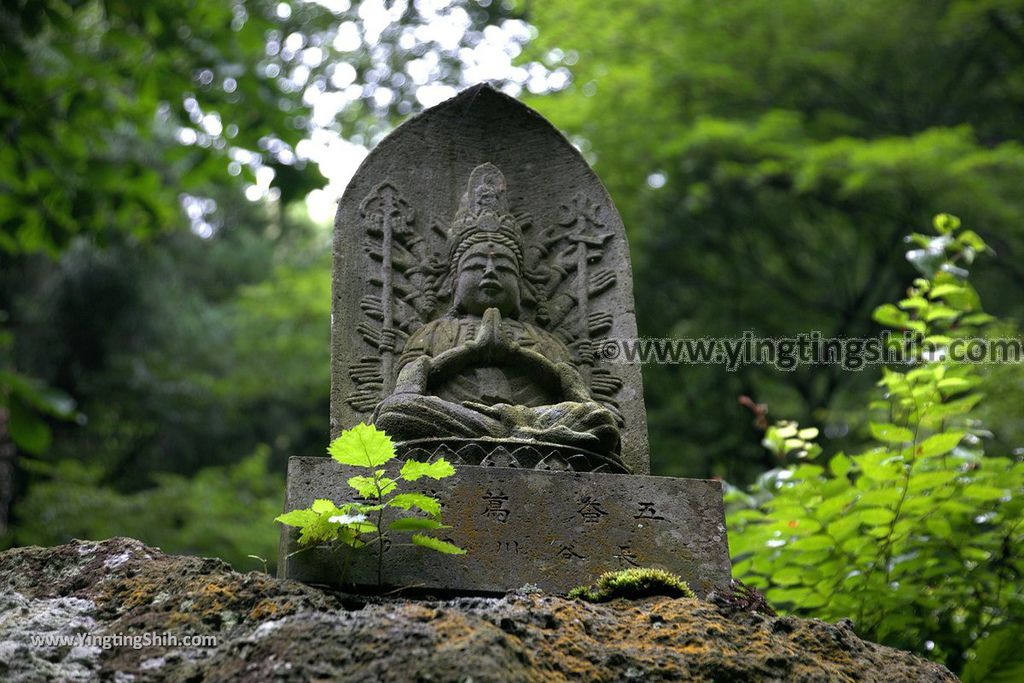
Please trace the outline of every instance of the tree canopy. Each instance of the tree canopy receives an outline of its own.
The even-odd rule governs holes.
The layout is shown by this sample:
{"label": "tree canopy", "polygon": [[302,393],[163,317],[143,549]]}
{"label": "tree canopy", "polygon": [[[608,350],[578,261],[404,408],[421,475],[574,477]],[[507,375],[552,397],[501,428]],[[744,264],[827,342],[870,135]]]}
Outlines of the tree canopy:
{"label": "tree canopy", "polygon": [[[1020,316],[1022,236],[1019,179],[1024,173],[1021,109],[1024,87],[1022,4],[1017,2],[764,2],[752,0],[722,3],[693,1],[669,3],[639,1],[624,7],[574,1],[537,5],[530,16],[539,33],[529,55],[572,73],[572,83],[559,93],[532,98],[531,104],[578,138],[619,206],[632,241],[640,334],[656,337],[738,336],[747,329],[764,338],[818,330],[825,336],[861,337],[879,333],[870,311],[895,295],[913,273],[900,245],[904,235],[939,211],[950,211],[986,231],[999,258],[976,281],[991,310],[1005,316]],[[800,369],[790,374],[752,366],[727,375],[720,367],[647,366],[645,383],[656,468],[664,472],[723,475],[742,482],[764,466],[740,394],[766,401],[773,411],[818,423],[838,446],[860,420],[850,413],[849,392],[864,388],[872,378],[834,366]]]}
{"label": "tree canopy", "polygon": [[[280,471],[288,454],[319,452],[325,439],[329,378],[329,238],[306,215],[303,199],[327,183],[318,166],[338,162],[329,154],[375,144],[399,118],[463,83],[462,65],[475,51],[505,47],[507,61],[528,34],[509,6],[364,2],[269,2],[197,3],[175,0],[135,3],[112,0],[13,0],[1,3],[0,126],[8,142],[0,156],[0,446],[0,531],[4,531],[12,499],[31,495],[33,475],[22,467],[32,455],[46,462],[86,461],[100,483],[128,491],[151,486],[161,473],[193,474],[203,467],[227,466],[266,444],[270,466]],[[65,535],[65,528],[25,525],[20,542],[47,542]],[[40,496],[59,490],[36,488]]]}

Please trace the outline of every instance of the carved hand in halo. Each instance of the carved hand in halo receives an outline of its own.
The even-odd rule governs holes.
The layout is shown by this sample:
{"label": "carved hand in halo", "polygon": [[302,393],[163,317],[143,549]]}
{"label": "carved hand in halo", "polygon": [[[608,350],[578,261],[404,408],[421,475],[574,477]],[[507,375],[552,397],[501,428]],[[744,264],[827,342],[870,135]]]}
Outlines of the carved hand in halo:
{"label": "carved hand in halo", "polygon": [[594,358],[594,344],[592,340],[587,337],[583,337],[570,344],[570,348],[574,351],[576,357],[584,364],[593,364]]}
{"label": "carved hand in halo", "polygon": [[380,332],[380,342],[377,350],[382,353],[393,353],[399,348],[398,339],[399,332],[393,328],[391,329],[382,329]]}
{"label": "carved hand in halo", "polygon": [[616,276],[614,272],[608,269],[601,269],[591,274],[590,281],[590,285],[591,293],[598,292],[602,292],[613,286],[616,281]]}

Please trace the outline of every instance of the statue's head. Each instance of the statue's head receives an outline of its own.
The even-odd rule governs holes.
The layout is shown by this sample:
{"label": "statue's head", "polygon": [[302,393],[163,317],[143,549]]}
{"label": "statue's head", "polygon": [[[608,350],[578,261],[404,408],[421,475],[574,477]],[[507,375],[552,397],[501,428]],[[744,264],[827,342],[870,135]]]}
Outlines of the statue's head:
{"label": "statue's head", "polygon": [[475,243],[466,249],[456,265],[453,299],[457,312],[481,316],[487,308],[495,307],[504,317],[513,317],[518,313],[520,302],[520,269],[515,252],[506,245],[490,240]]}
{"label": "statue's head", "polygon": [[481,316],[487,308],[495,307],[506,317],[515,317],[519,314],[525,282],[524,273],[524,253],[522,231],[519,224],[509,209],[506,194],[506,181],[500,170],[492,164],[486,163],[476,167],[472,173],[449,233],[450,276],[455,311]]}

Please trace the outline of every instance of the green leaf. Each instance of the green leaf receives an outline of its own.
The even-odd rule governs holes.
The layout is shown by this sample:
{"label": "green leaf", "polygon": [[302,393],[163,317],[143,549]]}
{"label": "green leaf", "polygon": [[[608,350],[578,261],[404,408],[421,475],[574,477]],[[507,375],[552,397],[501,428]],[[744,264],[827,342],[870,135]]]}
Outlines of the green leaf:
{"label": "green leaf", "polygon": [[446,554],[466,554],[467,551],[448,542],[421,534],[415,534],[410,538],[414,544],[421,546]]}
{"label": "green leaf", "polygon": [[971,325],[984,325],[997,319],[993,316],[986,313],[974,313],[965,317],[960,321],[964,324]]}
{"label": "green leaf", "polygon": [[417,517],[403,517],[390,522],[389,529],[393,531],[432,530],[443,528],[449,528],[436,519]]}
{"label": "green leaf", "polygon": [[968,498],[984,501],[995,500],[1003,497],[1007,493],[1005,489],[993,486],[981,484],[972,484],[967,486],[963,490],[963,495]]}
{"label": "green leaf", "polygon": [[799,588],[775,588],[767,591],[765,597],[769,600],[771,604],[791,604],[795,606],[799,606],[813,593],[804,587]]}
{"label": "green leaf", "polygon": [[383,495],[387,495],[396,488],[397,482],[390,478],[381,476],[379,479],[374,476],[355,476],[348,479],[347,484],[357,491],[361,497],[369,499],[378,499]]}
{"label": "green leaf", "polygon": [[52,438],[51,430],[44,420],[17,398],[12,397],[9,403],[8,432],[11,438],[18,447],[27,452],[37,455],[43,453],[49,448]]}
{"label": "green leaf", "polygon": [[389,436],[384,432],[371,425],[361,423],[351,429],[343,431],[341,435],[330,444],[328,451],[332,458],[341,464],[362,467],[376,468],[386,463],[396,457],[394,446]]}
{"label": "green leaf", "polygon": [[905,328],[910,319],[907,313],[901,310],[892,304],[885,304],[875,309],[873,316],[874,320],[879,323],[890,327],[899,328]]}
{"label": "green leaf", "polygon": [[798,539],[789,546],[794,550],[812,551],[819,550],[830,549],[834,547],[835,543],[830,537],[823,535],[813,535]]}
{"label": "green leaf", "polygon": [[354,476],[347,480],[348,485],[357,491],[361,497],[369,499],[375,499],[379,497],[374,477],[370,476]]}
{"label": "green leaf", "polygon": [[828,603],[828,599],[825,595],[815,592],[809,594],[802,602],[801,607],[805,609],[816,609],[822,607]]}
{"label": "green leaf", "polygon": [[883,452],[877,453],[867,453],[854,456],[853,458],[858,465],[861,471],[869,478],[878,481],[887,481],[897,479],[902,476],[902,468],[898,463],[893,461],[887,453]]}
{"label": "green leaf", "polygon": [[904,309],[915,310],[923,308],[927,308],[929,304],[928,300],[921,296],[914,296],[909,298],[901,300],[898,304],[900,308]]}
{"label": "green leaf", "polygon": [[843,540],[849,536],[860,527],[860,522],[856,517],[850,516],[843,516],[828,525],[826,529],[828,534],[839,541]]}
{"label": "green leaf", "polygon": [[817,465],[803,464],[791,470],[793,479],[804,480],[818,479],[825,469]]}
{"label": "green leaf", "polygon": [[953,338],[949,336],[940,334],[934,334],[926,337],[922,340],[924,345],[932,345],[936,347],[943,347],[947,346],[952,342]]}
{"label": "green leaf", "polygon": [[929,293],[929,297],[933,299],[950,294],[958,294],[964,291],[964,285],[952,283],[945,283],[935,286]]}
{"label": "green leaf", "polygon": [[455,474],[455,469],[449,462],[442,458],[430,463],[425,463],[413,460],[407,460],[402,467],[400,474],[401,478],[407,481],[415,481],[425,476],[438,480]]}
{"label": "green leaf", "polygon": [[855,500],[858,494],[856,490],[845,480],[837,480],[843,487],[841,491],[834,493],[828,497],[823,499],[816,507],[815,513],[820,520],[825,521],[830,520],[843,513],[848,506]]}
{"label": "green leaf", "polygon": [[[68,395],[62,391],[46,385],[38,380],[10,371],[0,371],[0,387],[6,387],[8,393],[12,398],[12,402],[16,400],[31,412],[49,415],[65,419],[70,419],[74,418],[75,401]],[[0,330],[0,350],[3,349],[2,330]],[[0,310],[0,323],[4,314]]]}
{"label": "green leaf", "polygon": [[301,528],[309,525],[313,523],[318,519],[319,515],[311,509],[297,509],[279,516],[274,520],[288,526]]}
{"label": "green leaf", "polygon": [[316,499],[311,506],[311,510],[317,514],[332,513],[337,510],[336,505],[330,499]]}
{"label": "green leaf", "polygon": [[916,449],[916,455],[919,457],[930,457],[944,454],[950,451],[958,445],[964,436],[964,432],[946,432],[933,435],[924,440]]}
{"label": "green leaf", "polygon": [[989,249],[989,247],[979,235],[974,231],[970,230],[966,230],[957,237],[957,241],[974,249],[979,252],[985,251]]}
{"label": "green leaf", "polygon": [[912,431],[904,427],[900,427],[892,424],[885,424],[872,422],[868,424],[872,435],[876,440],[889,443],[904,443],[913,441],[914,436]]}
{"label": "green leaf", "polygon": [[893,511],[885,508],[879,508],[875,507],[856,510],[852,515],[861,522],[871,526],[877,526],[889,524],[893,517]]}
{"label": "green leaf", "polygon": [[937,232],[944,235],[955,231],[959,229],[961,225],[960,219],[954,215],[946,213],[939,213],[933,217],[933,225]]}
{"label": "green leaf", "polygon": [[301,546],[306,546],[331,541],[338,537],[342,527],[336,524],[329,522],[327,514],[321,514],[313,521],[302,528],[298,541]]}
{"label": "green leaf", "polygon": [[1019,626],[1010,626],[994,632],[978,642],[975,651],[975,657],[967,663],[962,672],[961,679],[964,683],[1017,683],[1024,680],[1024,647],[1020,647],[1024,640],[1024,630]]}
{"label": "green leaf", "polygon": [[402,493],[396,495],[389,500],[386,505],[389,507],[393,507],[407,510],[415,507],[426,513],[436,517],[440,515],[441,511],[440,503],[434,498],[428,495],[419,493]]}
{"label": "green leaf", "polygon": [[866,492],[861,495],[858,502],[863,507],[872,507],[893,505],[898,501],[901,496],[901,489],[897,487],[888,486],[883,488],[877,488]]}
{"label": "green leaf", "polygon": [[931,427],[940,426],[942,422],[950,417],[966,413],[970,411],[984,396],[979,393],[974,393],[940,404],[934,405],[926,412],[922,416],[921,420],[922,426],[926,426]]}
{"label": "green leaf", "polygon": [[803,567],[785,567],[776,572],[770,577],[773,584],[781,586],[791,586],[804,584],[806,571]]}
{"label": "green leaf", "polygon": [[957,310],[947,306],[938,305],[931,307],[925,317],[926,321],[931,322],[937,320],[949,320],[954,319],[961,313]]}
{"label": "green leaf", "polygon": [[908,485],[908,491],[914,493],[943,486],[957,478],[957,472],[953,470],[937,470],[939,471],[916,473],[910,479]]}
{"label": "green leaf", "polygon": [[931,534],[938,538],[943,539],[951,538],[953,533],[951,525],[945,518],[937,516],[933,516],[926,519],[925,523],[926,527]]}
{"label": "green leaf", "polygon": [[378,529],[377,525],[370,522],[362,522],[352,522],[342,525],[357,533],[376,533]]}
{"label": "green leaf", "polygon": [[937,387],[948,394],[951,394],[974,386],[978,382],[963,378],[946,378],[939,381]]}
{"label": "green leaf", "polygon": [[852,462],[844,453],[838,453],[829,461],[828,466],[834,477],[841,478],[845,477],[852,467]]}
{"label": "green leaf", "polygon": [[354,548],[359,548],[367,545],[365,541],[362,540],[356,530],[348,526],[338,527],[337,536],[338,540],[347,545]]}

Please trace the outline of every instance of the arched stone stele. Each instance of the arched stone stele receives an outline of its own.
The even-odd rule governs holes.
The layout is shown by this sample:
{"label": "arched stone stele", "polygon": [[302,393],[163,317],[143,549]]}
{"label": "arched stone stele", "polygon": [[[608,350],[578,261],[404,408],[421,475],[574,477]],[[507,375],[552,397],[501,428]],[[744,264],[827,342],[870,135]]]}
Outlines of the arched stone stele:
{"label": "arched stone stele", "polygon": [[[649,447],[639,365],[603,362],[599,350],[610,340],[637,337],[629,253],[623,224],[606,190],[579,152],[537,112],[486,85],[477,85],[405,122],[369,153],[339,203],[334,236],[331,421],[332,437],[359,422],[377,419],[406,432],[406,449],[414,458],[463,453],[463,462],[561,469],[649,472]],[[453,290],[470,245],[479,245],[479,260],[506,260],[519,270],[521,301],[474,314],[473,305],[456,301]],[[462,409],[468,392],[481,392],[480,405],[519,404],[519,411],[497,412],[488,407]],[[417,419],[437,421],[438,439],[418,432]],[[429,357],[425,373],[417,374],[417,356]],[[441,358],[448,346],[461,351]],[[493,390],[481,377],[494,377]],[[618,434],[612,446],[612,424]]]}

